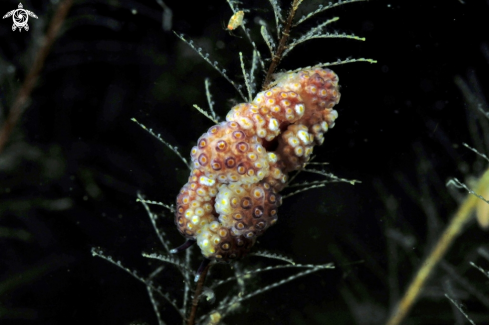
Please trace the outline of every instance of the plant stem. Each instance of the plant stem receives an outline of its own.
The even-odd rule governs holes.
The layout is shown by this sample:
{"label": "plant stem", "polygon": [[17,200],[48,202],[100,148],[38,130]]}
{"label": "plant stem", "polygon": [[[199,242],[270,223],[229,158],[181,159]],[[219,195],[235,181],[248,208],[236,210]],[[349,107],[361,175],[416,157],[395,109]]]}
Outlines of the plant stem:
{"label": "plant stem", "polygon": [[35,58],[31,68],[15,99],[8,116],[0,132],[0,153],[1,153],[13,130],[23,112],[24,106],[28,99],[36,83],[41,70],[55,40],[61,26],[74,0],[66,0],[61,2],[50,24],[41,46]]}
{"label": "plant stem", "polygon": [[194,296],[192,301],[192,305],[190,314],[187,320],[187,325],[194,325],[201,294],[202,294],[204,282],[205,282],[206,276],[210,268],[213,263],[208,263],[205,267],[200,276],[196,286]]}
{"label": "plant stem", "polygon": [[282,36],[277,47],[277,49],[273,57],[263,84],[262,89],[266,90],[272,79],[272,76],[276,69],[282,58],[283,53],[287,47],[287,42],[290,35],[290,31],[292,24],[296,11],[302,0],[294,0],[291,7],[286,23],[282,32]]}
{"label": "plant stem", "polygon": [[[441,236],[432,251],[424,261],[404,295],[392,313],[386,324],[389,325],[397,325],[401,323],[412,307],[423,288],[426,282],[434,269],[443,257],[453,242],[462,230],[463,226],[470,220],[473,215],[473,211],[478,203],[480,199],[474,195],[468,193],[467,197],[459,208],[454,217]],[[476,193],[480,193],[489,187],[489,169],[482,176],[477,186]]]}

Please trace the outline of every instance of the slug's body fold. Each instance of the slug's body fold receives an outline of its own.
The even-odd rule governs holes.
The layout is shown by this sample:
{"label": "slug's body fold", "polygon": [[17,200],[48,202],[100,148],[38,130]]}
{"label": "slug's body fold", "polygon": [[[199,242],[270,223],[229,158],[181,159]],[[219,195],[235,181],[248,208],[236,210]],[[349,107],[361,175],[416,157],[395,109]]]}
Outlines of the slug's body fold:
{"label": "slug's body fold", "polygon": [[240,104],[232,108],[228,114],[225,122],[215,125],[202,135],[191,152],[193,168],[188,183],[183,186],[178,196],[175,222],[181,234],[190,239],[195,240],[206,258],[227,261],[240,258],[246,254],[255,242],[257,237],[277,221],[277,210],[281,203],[281,197],[278,193],[286,186],[289,172],[299,169],[310,159],[314,146],[323,143],[325,131],[333,127],[338,114],[333,108],[339,101],[340,97],[337,74],[328,69],[308,69],[293,73],[285,73],[274,82],[275,86],[258,94],[252,102]]}

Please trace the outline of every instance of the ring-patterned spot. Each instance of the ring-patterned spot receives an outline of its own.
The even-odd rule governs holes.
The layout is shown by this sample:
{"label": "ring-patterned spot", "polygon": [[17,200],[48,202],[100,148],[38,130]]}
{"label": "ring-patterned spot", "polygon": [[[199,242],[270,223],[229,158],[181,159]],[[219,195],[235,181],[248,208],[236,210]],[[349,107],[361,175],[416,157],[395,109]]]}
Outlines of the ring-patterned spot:
{"label": "ring-patterned spot", "polygon": [[242,208],[247,210],[251,208],[252,204],[252,201],[250,197],[246,197],[242,198],[241,202],[241,206]]}
{"label": "ring-patterned spot", "polygon": [[226,229],[222,228],[219,230],[219,236],[222,237],[226,237],[228,233],[228,231]]}
{"label": "ring-patterned spot", "polygon": [[328,93],[326,89],[321,89],[319,93],[319,94],[321,97],[325,97],[329,94]]}
{"label": "ring-patterned spot", "polygon": [[275,194],[270,194],[268,198],[268,201],[272,204],[274,204],[277,200],[277,198]]}
{"label": "ring-patterned spot", "polygon": [[239,205],[239,199],[235,197],[234,197],[230,199],[230,203],[233,208],[237,208]]}
{"label": "ring-patterned spot", "polygon": [[221,140],[217,142],[216,146],[216,150],[220,152],[225,151],[227,147],[227,145],[226,141]]}
{"label": "ring-patterned spot", "polygon": [[282,107],[286,108],[290,106],[291,104],[292,103],[288,100],[282,100],[280,103]]}
{"label": "ring-patterned spot", "polygon": [[217,126],[214,126],[209,129],[209,133],[212,134],[216,134],[218,132],[219,128],[219,126],[215,125]]}
{"label": "ring-patterned spot", "polygon": [[254,208],[253,215],[255,218],[259,218],[263,216],[264,212],[264,208],[261,206],[257,206]]}
{"label": "ring-patterned spot", "polygon": [[244,153],[248,151],[249,149],[249,145],[245,142],[239,142],[236,146],[236,147],[239,152]]}
{"label": "ring-patterned spot", "polygon": [[208,160],[207,156],[203,153],[200,155],[199,156],[198,161],[201,166],[206,166],[208,162]]}
{"label": "ring-patterned spot", "polygon": [[241,164],[238,164],[237,168],[237,172],[242,175],[246,173],[246,168],[244,163],[239,163]]}
{"label": "ring-patterned spot", "polygon": [[256,188],[253,192],[253,196],[258,199],[262,197],[263,195],[263,190],[260,188]]}
{"label": "ring-patterned spot", "polygon": [[199,144],[198,143],[199,148],[203,149],[204,148],[207,146],[207,141],[204,137],[204,139],[200,139]]}
{"label": "ring-patterned spot", "polygon": [[256,225],[255,224],[256,228],[260,229],[264,229],[266,225],[266,222],[262,221],[258,222]]}
{"label": "ring-patterned spot", "polygon": [[213,170],[218,171],[222,169],[222,165],[220,161],[216,159],[215,158],[212,162],[211,166]]}
{"label": "ring-patterned spot", "polygon": [[227,168],[234,168],[236,164],[236,162],[235,158],[231,157],[229,157],[225,160],[225,164]]}
{"label": "ring-patterned spot", "polygon": [[241,140],[245,139],[245,135],[243,131],[234,131],[232,134],[233,138],[237,140]]}

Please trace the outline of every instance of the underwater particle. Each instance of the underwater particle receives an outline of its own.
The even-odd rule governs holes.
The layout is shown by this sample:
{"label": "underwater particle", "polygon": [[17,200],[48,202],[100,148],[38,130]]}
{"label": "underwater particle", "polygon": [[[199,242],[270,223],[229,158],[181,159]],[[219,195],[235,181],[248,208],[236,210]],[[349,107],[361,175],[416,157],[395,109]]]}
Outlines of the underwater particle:
{"label": "underwater particle", "polygon": [[243,21],[244,15],[244,11],[237,11],[237,12],[233,14],[228,23],[227,28],[230,31],[232,31],[236,29],[240,26],[241,26]]}

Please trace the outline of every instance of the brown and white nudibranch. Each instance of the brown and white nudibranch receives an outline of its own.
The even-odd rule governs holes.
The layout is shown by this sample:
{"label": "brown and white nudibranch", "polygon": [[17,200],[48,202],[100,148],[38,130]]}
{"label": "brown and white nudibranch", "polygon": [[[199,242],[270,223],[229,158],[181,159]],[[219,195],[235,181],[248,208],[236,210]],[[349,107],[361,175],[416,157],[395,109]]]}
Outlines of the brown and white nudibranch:
{"label": "brown and white nudibranch", "polygon": [[213,126],[201,136],[196,146],[191,149],[192,171],[188,181],[177,196],[175,222],[180,233],[188,239],[187,243],[171,251],[175,253],[197,243],[206,259],[227,262],[240,258],[247,254],[256,241],[270,226],[276,223],[278,216],[278,208],[282,202],[279,192],[286,186],[289,172],[300,169],[311,157],[314,146],[324,143],[324,133],[334,126],[338,113],[332,108],[339,102],[340,96],[337,76],[331,69],[304,69],[298,72],[281,74],[272,88],[258,93],[252,102],[239,104],[232,108],[226,117],[226,121]]}

